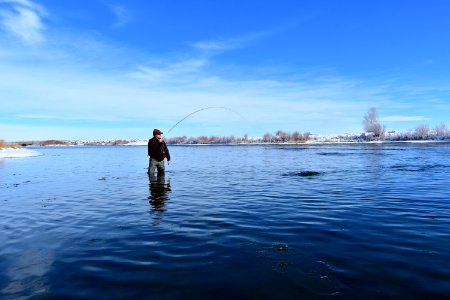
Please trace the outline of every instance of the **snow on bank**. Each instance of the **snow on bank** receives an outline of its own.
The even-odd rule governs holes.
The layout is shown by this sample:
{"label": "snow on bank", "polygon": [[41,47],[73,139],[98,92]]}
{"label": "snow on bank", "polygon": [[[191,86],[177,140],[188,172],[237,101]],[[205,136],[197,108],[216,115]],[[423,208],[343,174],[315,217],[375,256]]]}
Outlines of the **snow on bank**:
{"label": "snow on bank", "polygon": [[147,146],[148,144],[148,139],[144,139],[146,140],[137,140],[131,141],[126,144],[123,144],[123,146]]}
{"label": "snow on bank", "polygon": [[0,149],[0,158],[8,158],[27,157],[43,155],[41,153],[33,150],[27,149],[22,149],[24,148],[19,149],[9,148],[3,148],[5,149]]}
{"label": "snow on bank", "polygon": [[432,143],[446,143],[450,142],[450,140],[448,139],[446,140],[412,140],[404,141],[402,142],[409,143],[417,143],[421,144]]}

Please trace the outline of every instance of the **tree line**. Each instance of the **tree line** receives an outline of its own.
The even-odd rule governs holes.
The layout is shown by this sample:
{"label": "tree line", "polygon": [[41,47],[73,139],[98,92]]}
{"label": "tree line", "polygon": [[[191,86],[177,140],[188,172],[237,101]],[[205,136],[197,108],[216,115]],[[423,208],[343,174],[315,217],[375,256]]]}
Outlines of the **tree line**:
{"label": "tree line", "polygon": [[414,130],[409,130],[405,132],[386,131],[386,127],[379,122],[377,110],[375,107],[371,107],[364,116],[362,121],[364,130],[365,132],[360,136],[364,140],[386,140],[395,141],[418,140],[442,140],[450,138],[450,131],[443,122],[432,129],[426,124],[420,124],[416,126]]}
{"label": "tree line", "polygon": [[220,136],[209,136],[189,137],[185,136],[168,138],[165,139],[168,144],[237,144],[266,143],[303,143],[311,139],[312,134],[308,132],[304,133],[300,133],[299,131],[295,131],[291,133],[281,130],[277,130],[274,134],[269,133],[265,133],[262,137],[249,137],[248,134],[245,134],[241,137],[230,136],[226,137]]}

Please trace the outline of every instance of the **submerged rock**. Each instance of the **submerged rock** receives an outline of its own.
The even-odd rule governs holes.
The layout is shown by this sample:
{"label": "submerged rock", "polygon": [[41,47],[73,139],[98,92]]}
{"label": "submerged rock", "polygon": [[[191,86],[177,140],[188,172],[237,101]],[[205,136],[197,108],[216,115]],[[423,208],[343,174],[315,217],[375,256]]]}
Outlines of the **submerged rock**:
{"label": "submerged rock", "polygon": [[296,176],[307,177],[320,175],[321,174],[320,172],[312,171],[303,171],[295,173]]}
{"label": "submerged rock", "polygon": [[323,174],[321,172],[313,171],[302,171],[298,172],[291,172],[283,174],[281,175],[284,176],[307,177],[317,176]]}

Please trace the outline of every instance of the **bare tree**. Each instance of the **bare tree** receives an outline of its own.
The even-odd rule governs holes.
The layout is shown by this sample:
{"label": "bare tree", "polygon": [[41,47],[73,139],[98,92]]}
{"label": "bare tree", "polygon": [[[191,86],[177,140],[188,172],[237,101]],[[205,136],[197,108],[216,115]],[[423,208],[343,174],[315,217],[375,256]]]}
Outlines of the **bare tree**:
{"label": "bare tree", "polygon": [[420,124],[422,125],[418,125],[415,130],[415,136],[420,139],[422,139],[422,140],[427,138],[429,133],[429,126],[424,124]]}
{"label": "bare tree", "polygon": [[220,138],[216,136],[210,136],[209,138],[208,136],[208,140],[207,143],[212,144],[218,143],[220,142]]}
{"label": "bare tree", "polygon": [[374,133],[372,134],[376,137],[381,137],[383,136],[385,131],[385,127],[380,124],[378,120],[378,115],[377,111],[375,107],[371,107],[364,117],[363,120],[363,124],[365,132]]}
{"label": "bare tree", "polygon": [[40,141],[40,146],[59,145],[66,145],[67,143],[66,141],[56,140],[46,140],[41,142]]}
{"label": "bare tree", "polygon": [[291,138],[294,142],[298,142],[302,140],[303,138],[302,134],[297,131],[294,131],[291,136]]}
{"label": "bare tree", "polygon": [[197,142],[200,144],[206,144],[208,141],[208,137],[206,136],[201,136],[197,137]]}
{"label": "bare tree", "polygon": [[225,137],[225,143],[234,143],[235,141],[235,137],[233,136],[228,136],[230,137]]}
{"label": "bare tree", "polygon": [[435,127],[436,137],[439,139],[444,139],[450,136],[450,132],[444,123],[442,123]]}
{"label": "bare tree", "polygon": [[126,140],[120,139],[122,140],[116,140],[112,142],[112,145],[124,145],[130,143]]}
{"label": "bare tree", "polygon": [[276,133],[277,139],[283,142],[284,142],[288,141],[290,137],[288,133],[281,130],[278,130]]}
{"label": "bare tree", "polygon": [[265,133],[263,136],[263,142],[271,142],[272,140],[272,134],[268,133]]}

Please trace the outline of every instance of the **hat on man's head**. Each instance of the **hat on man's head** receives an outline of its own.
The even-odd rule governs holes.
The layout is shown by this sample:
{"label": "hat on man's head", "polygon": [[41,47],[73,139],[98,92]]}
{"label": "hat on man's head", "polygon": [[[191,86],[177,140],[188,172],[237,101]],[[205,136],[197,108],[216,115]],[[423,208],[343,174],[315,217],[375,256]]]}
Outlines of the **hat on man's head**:
{"label": "hat on man's head", "polygon": [[158,129],[154,129],[153,132],[153,136],[160,135],[158,134],[163,134],[163,132],[162,132]]}

